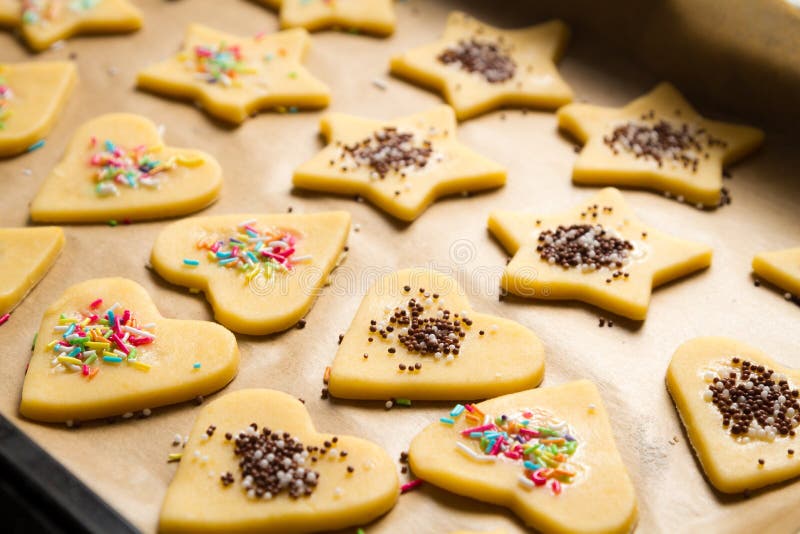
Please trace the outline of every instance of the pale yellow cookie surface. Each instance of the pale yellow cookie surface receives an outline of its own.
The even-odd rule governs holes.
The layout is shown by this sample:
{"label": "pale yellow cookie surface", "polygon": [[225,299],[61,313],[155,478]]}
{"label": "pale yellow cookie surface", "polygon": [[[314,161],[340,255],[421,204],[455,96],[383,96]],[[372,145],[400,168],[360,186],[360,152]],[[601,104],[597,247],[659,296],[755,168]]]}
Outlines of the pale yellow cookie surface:
{"label": "pale yellow cookie surface", "polygon": [[[44,314],[23,385],[20,412],[26,418],[47,422],[98,419],[190,400],[219,390],[232,380],[238,369],[239,353],[234,335],[218,324],[202,321],[168,319],[161,316],[148,293],[138,283],[122,278],[91,279],[70,287]],[[122,321],[118,332],[113,333],[120,341],[110,338],[98,339],[91,332],[104,332],[99,322],[112,320],[108,310]]]}
{"label": "pale yellow cookie surface", "polygon": [[[710,266],[712,254],[711,248],[702,244],[672,237],[663,232],[650,228],[638,219],[619,191],[613,188],[606,188],[576,207],[559,214],[542,216],[520,212],[498,211],[491,213],[488,224],[490,230],[508,252],[515,255],[505,269],[501,283],[505,290],[518,296],[542,299],[567,299],[584,301],[622,316],[637,320],[645,320],[653,288],[680,277]],[[547,231],[554,232],[561,225],[568,227],[575,225],[600,225],[607,236],[628,242],[632,247],[623,263],[617,267],[600,266],[591,269],[580,266],[566,267],[546,261],[537,250],[540,235]],[[593,259],[583,258],[580,263],[589,264]]]}
{"label": "pale yellow cookie surface", "polygon": [[[569,36],[569,30],[562,21],[553,21],[523,29],[505,30],[491,27],[461,12],[450,13],[443,36],[440,40],[405,52],[392,58],[390,66],[392,73],[442,93],[446,101],[453,106],[459,119],[464,120],[503,106],[553,109],[572,101],[572,91],[559,74],[555,64],[564,52]],[[486,61],[470,67],[474,56],[485,57]],[[448,50],[451,59],[446,59]]]}
{"label": "pale yellow cookie surface", "polygon": [[0,0],[0,27],[14,27],[19,25],[21,14],[21,9],[19,0]]}
{"label": "pale yellow cookie surface", "polygon": [[800,296],[800,247],[789,249],[759,253],[754,258],[752,264],[753,271],[760,277],[777,286],[787,291],[794,296]]}
{"label": "pale yellow cookie surface", "polygon": [[396,21],[394,10],[393,0],[259,0],[264,4],[272,8],[279,9],[281,26],[285,28],[302,27],[310,31],[314,31],[332,28],[338,28],[349,31],[360,31],[370,34],[381,36],[388,36],[394,32]]}
{"label": "pale yellow cookie surface", "polygon": [[[304,405],[294,397],[278,391],[252,389],[230,393],[208,404],[197,417],[178,469],[169,487],[160,515],[159,531],[163,533],[284,533],[328,531],[367,523],[391,509],[399,496],[398,477],[393,462],[384,450],[371,442],[354,437],[317,432]],[[319,447],[327,452],[321,455],[311,452],[299,466],[306,473],[315,472],[313,490],[310,495],[291,498],[284,489],[276,495],[248,496],[239,463],[240,457],[233,453],[240,432],[248,432],[254,422],[260,434],[266,428],[273,432],[287,433],[306,447]],[[230,483],[224,485],[220,477],[227,473],[231,475]],[[264,467],[269,468],[269,456],[263,456]],[[209,438],[207,431],[212,424],[215,428]],[[233,435],[231,440],[226,440],[225,433]]]}
{"label": "pale yellow cookie surface", "polygon": [[39,228],[0,228],[0,315],[10,312],[45,275],[55,261],[63,247],[65,239],[62,229],[57,227],[43,227]]}
{"label": "pale yellow cookie surface", "polygon": [[36,63],[14,63],[0,64],[0,157],[10,156],[23,152],[48,134],[65,105],[77,80],[77,71],[71,62],[38,62]]}
{"label": "pale yellow cookie surface", "polygon": [[704,119],[671,84],[661,83],[650,92],[621,108],[609,108],[579,103],[571,104],[558,110],[559,127],[574,135],[584,145],[573,168],[573,181],[579,184],[629,186],[658,190],[706,207],[714,207],[720,204],[723,176],[723,167],[733,163],[757,149],[763,142],[764,132],[755,128]]}
{"label": "pale yellow cookie surface", "polygon": [[313,109],[326,107],[330,99],[330,90],[301,64],[312,41],[306,30],[296,29],[252,37],[241,37],[193,23],[188,28],[181,50],[174,56],[162,62],[150,66],[139,72],[137,82],[140,88],[170,97],[194,101],[216,118],[239,124],[257,111],[272,108],[290,108]]}
{"label": "pale yellow cookie surface", "polygon": [[[541,382],[544,374],[544,347],[535,334],[516,322],[473,311],[464,291],[453,278],[429,269],[406,269],[385,276],[376,282],[364,299],[339,347],[331,369],[329,389],[332,396],[355,399],[387,399],[391,397],[445,400],[484,398],[535,387]],[[436,336],[427,328],[391,321],[399,313],[405,313],[409,318],[418,304],[423,307],[419,320],[449,317],[450,326],[460,326],[465,336],[457,334]],[[434,335],[438,349],[429,344],[424,350],[411,350],[403,340],[404,336],[418,337]],[[445,325],[430,324],[445,333]]]}
{"label": "pale yellow cookie surface", "polygon": [[[360,195],[391,215],[405,221],[414,220],[437,198],[458,193],[496,188],[505,184],[506,178],[505,168],[471,150],[456,139],[456,124],[453,110],[447,106],[441,106],[425,112],[388,121],[379,121],[337,113],[330,113],[321,120],[320,129],[329,144],[313,158],[295,169],[292,184],[301,188],[347,195]],[[392,157],[384,158],[381,152],[398,151],[397,163],[393,165]]]}
{"label": "pale yellow cookie surface", "polygon": [[[414,473],[428,482],[455,493],[510,508],[528,525],[538,531],[556,533],[627,533],[633,528],[637,514],[636,498],[633,486],[617,449],[607,414],[597,388],[586,380],[507,395],[473,405],[478,411],[463,410],[459,416],[446,415],[454,423],[434,422],[412,440],[409,450],[409,463]],[[499,423],[509,436],[519,435],[525,443],[512,442],[525,450],[553,446],[563,450],[566,437],[548,437],[540,430],[571,438],[576,445],[566,460],[545,450],[540,453],[528,452],[523,458],[513,459],[502,453],[496,455],[484,453],[479,439],[470,437],[475,428],[483,428],[489,433]],[[558,464],[565,475],[556,474],[549,464]],[[545,440],[556,440],[542,444],[537,434]],[[512,420],[518,430],[506,425]],[[533,483],[534,479],[545,482],[540,485]],[[519,428],[531,430],[524,435]]]}
{"label": "pale yellow cookie surface", "polygon": [[[667,387],[674,401],[691,443],[711,484],[724,493],[736,493],[777,483],[800,475],[800,449],[797,436],[777,434],[754,422],[747,432],[733,435],[731,424],[724,425],[723,416],[714,404],[711,387],[716,388],[715,380],[729,378],[731,371],[736,375],[734,390],[724,384],[719,388],[718,395],[739,397],[738,387],[763,391],[762,387],[753,380],[741,380],[741,371],[743,362],[773,370],[771,389],[782,380],[787,380],[789,390],[796,390],[800,381],[800,372],[781,365],[758,349],[736,340],[719,337],[703,337],[688,341],[678,348],[670,362],[666,377]],[[783,417],[794,434],[800,410],[795,395],[784,396],[787,406],[794,406],[791,419]],[[762,408],[771,412],[778,399],[770,399],[768,406]]]}
{"label": "pale yellow cookie surface", "polygon": [[170,147],[164,144],[156,124],[144,117],[131,114],[117,113],[100,116],[82,125],[76,132],[62,159],[45,181],[31,204],[31,219],[38,222],[80,223],[127,219],[132,221],[179,216],[200,210],[217,200],[222,184],[222,169],[213,156],[197,150]]}
{"label": "pale yellow cookie surface", "polygon": [[[169,225],[157,236],[151,255],[152,265],[161,276],[172,283],[202,291],[213,307],[216,320],[236,332],[254,335],[261,335],[284,330],[294,325],[308,312],[341,258],[350,227],[350,215],[346,212],[327,212],[311,214],[247,214],[188,218]],[[265,258],[280,259],[287,256],[286,269]],[[281,245],[281,235],[295,240],[294,244]],[[291,249],[292,255],[282,255]]]}

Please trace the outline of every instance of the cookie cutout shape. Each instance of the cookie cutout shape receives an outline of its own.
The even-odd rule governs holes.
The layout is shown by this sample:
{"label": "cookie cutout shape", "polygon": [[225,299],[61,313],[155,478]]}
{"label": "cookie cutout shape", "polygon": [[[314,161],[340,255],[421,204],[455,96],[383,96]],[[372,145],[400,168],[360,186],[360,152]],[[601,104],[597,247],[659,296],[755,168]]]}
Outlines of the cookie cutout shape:
{"label": "cookie cutout shape", "polygon": [[[165,534],[199,532],[277,533],[329,531],[369,522],[391,509],[397,500],[400,491],[396,469],[387,453],[376,444],[356,437],[318,433],[304,405],[292,396],[278,391],[263,389],[251,389],[233,392],[213,401],[203,408],[196,420],[177,471],[168,489],[160,516],[159,531]],[[199,502],[210,498],[214,506],[198,506]],[[284,477],[291,481],[288,485],[280,482]],[[274,433],[281,433],[280,440],[274,440]]]}
{"label": "cookie cutout shape", "polygon": [[753,270],[757,275],[771,283],[787,291],[788,298],[800,297],[800,247],[789,249],[760,253],[755,256],[752,263]]}
{"label": "cookie cutout shape", "polygon": [[733,339],[718,337],[703,337],[687,341],[676,350],[668,368],[666,382],[690,441],[711,484],[723,493],[736,493],[780,482],[800,475],[800,452],[796,430],[800,420],[800,407],[798,403],[800,372],[784,367],[759,350]]}
{"label": "cookie cutout shape", "polygon": [[340,261],[349,231],[350,215],[346,212],[326,212],[313,214],[249,214],[188,218],[169,225],[157,237],[151,256],[151,262],[156,271],[169,282],[204,292],[214,311],[215,319],[235,332],[253,335],[263,335],[287,329],[296,324],[310,309],[316,297],[327,283],[330,274]]}
{"label": "cookie cutout shape", "polygon": [[131,32],[140,29],[143,23],[141,12],[127,0],[22,0],[17,2],[20,13],[19,23],[24,40],[34,51],[43,51],[56,42],[80,34],[106,34]]}
{"label": "cookie cutout shape", "polygon": [[279,9],[281,27],[286,28],[302,27],[309,31],[340,28],[352,32],[362,32],[379,36],[389,36],[395,31],[396,18],[392,0],[259,0],[264,4],[274,9]]}
{"label": "cookie cutout shape", "polygon": [[499,211],[491,213],[488,224],[490,231],[514,257],[506,267],[501,282],[503,289],[518,296],[545,299],[564,299],[579,300],[635,320],[645,320],[653,287],[710,266],[712,254],[711,248],[702,244],[675,238],[644,225],[636,216],[617,189],[605,188],[592,198],[561,214],[541,216],[519,212]]}
{"label": "cookie cutout shape", "polygon": [[296,29],[248,38],[225,33],[193,23],[188,29],[181,49],[175,56],[146,68],[138,74],[137,81],[139,87],[165,96],[195,101],[214,117],[233,123],[240,123],[260,110],[271,108],[284,109],[288,107],[308,109],[326,108],[330,99],[330,92],[327,86],[317,79],[301,64],[310,44],[310,37],[304,29]]}
{"label": "cookie cutout shape", "polygon": [[636,499],[633,487],[617,449],[607,414],[597,388],[590,381],[583,380],[562,385],[515,393],[476,404],[458,405],[448,414],[426,428],[412,440],[409,450],[409,464],[416,475],[435,485],[454,493],[510,508],[528,525],[542,532],[565,533],[570,532],[627,533],[633,528],[637,513]]}
{"label": "cookie cutout shape", "polygon": [[295,187],[347,195],[361,195],[391,215],[405,221],[413,221],[437,198],[458,193],[496,188],[505,184],[507,170],[499,164],[480,155],[458,142],[455,136],[456,124],[453,110],[447,106],[441,106],[425,112],[388,121],[371,120],[340,113],[330,113],[321,120],[320,129],[329,144],[318,154],[295,170],[293,180]]}
{"label": "cookie cutout shape", "polygon": [[48,134],[65,105],[77,80],[77,72],[73,63],[67,62],[39,62],[31,63],[0,64],[0,158],[24,152],[35,143]]}
{"label": "cookie cutout shape", "polygon": [[386,399],[392,397],[431,400],[478,399],[538,387],[544,376],[544,346],[533,332],[513,321],[473,311],[465,294],[453,278],[429,269],[406,269],[384,276],[369,290],[341,342],[332,365],[328,387],[332,396],[353,399]]}
{"label": "cookie cutout shape", "polygon": [[459,120],[464,120],[503,106],[554,109],[572,101],[572,91],[559,74],[555,64],[564,52],[569,36],[569,30],[563,22],[556,20],[523,29],[503,30],[489,26],[461,12],[453,12],[448,18],[443,37],[436,42],[413,49],[392,58],[390,68],[393,74],[442,93],[445,99],[455,110]]}
{"label": "cookie cutout shape", "polygon": [[57,227],[42,227],[38,228],[0,228],[0,316],[13,310],[45,275],[55,261],[63,247],[65,239],[62,229]]}
{"label": "cookie cutout shape", "polygon": [[63,158],[50,174],[31,203],[31,220],[39,222],[58,222],[69,223],[102,222],[112,219],[143,220],[179,216],[200,210],[215,201],[222,186],[222,169],[213,157],[201,151],[166,146],[156,125],[148,119],[134,114],[115,113],[101,116],[82,125],[75,134]]}
{"label": "cookie cutout shape", "polygon": [[629,186],[658,190],[700,206],[713,207],[719,206],[722,199],[723,167],[729,165],[754,151],[763,143],[764,132],[755,128],[704,119],[670,83],[661,83],[650,92],[621,108],[610,108],[578,103],[565,106],[558,111],[559,127],[569,132],[584,145],[573,168],[572,181],[580,184]]}
{"label": "cookie cutout shape", "polygon": [[72,286],[44,314],[23,386],[20,413],[27,418],[45,422],[97,419],[190,400],[219,390],[234,378],[238,369],[239,353],[234,335],[218,324],[206,321],[168,319],[161,316],[146,290],[133,281],[121,277],[89,280]]}

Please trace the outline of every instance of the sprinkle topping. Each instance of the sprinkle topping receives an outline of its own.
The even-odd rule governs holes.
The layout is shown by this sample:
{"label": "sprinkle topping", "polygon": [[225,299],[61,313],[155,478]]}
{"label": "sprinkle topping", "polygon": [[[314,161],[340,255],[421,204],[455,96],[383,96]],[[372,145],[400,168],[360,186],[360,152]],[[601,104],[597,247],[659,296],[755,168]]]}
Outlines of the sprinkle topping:
{"label": "sprinkle topping", "polygon": [[240,45],[228,45],[223,41],[217,46],[195,46],[193,56],[193,62],[189,61],[189,67],[196,71],[196,78],[210,84],[220,84],[225,87],[234,86],[238,81],[238,77],[242,74],[254,72],[252,68],[246,65]]}
{"label": "sprinkle topping", "polygon": [[472,73],[478,73],[489,83],[501,83],[509,80],[514,77],[516,70],[516,63],[502,48],[500,43],[484,42],[472,38],[468,40],[460,40],[457,44],[449,46],[437,56],[437,60],[445,65],[455,64],[462,70]]}
{"label": "sprinkle topping", "polygon": [[[419,170],[425,168],[433,153],[432,142],[426,138],[419,142],[414,133],[398,131],[396,127],[384,127],[361,141],[350,145],[341,145],[341,158],[353,163],[352,168],[364,166],[370,167],[373,172],[373,178],[383,179],[390,173],[404,173],[411,170]],[[350,170],[351,166],[344,163],[342,170]]]}
{"label": "sprinkle topping", "polygon": [[22,0],[22,20],[24,24],[29,25],[44,23],[58,19],[66,6],[73,13],[80,13],[92,10],[103,0]]}
{"label": "sprinkle topping", "polygon": [[13,99],[14,94],[4,77],[0,77],[0,130],[5,130],[6,122],[12,113],[8,109],[10,101]]}
{"label": "sprinkle topping", "polygon": [[595,270],[603,267],[614,268],[621,267],[630,261],[631,252],[635,248],[631,242],[612,235],[600,224],[575,224],[568,226],[559,225],[555,230],[544,230],[539,235],[536,249],[542,259],[551,264],[559,265],[565,268],[580,267],[585,270]]}
{"label": "sprinkle topping", "polygon": [[[165,161],[158,160],[155,156],[156,149],[140,145],[131,149],[120,147],[110,140],[105,140],[100,149],[90,157],[89,164],[97,170],[94,176],[96,195],[101,197],[116,196],[120,194],[119,187],[137,189],[141,186],[153,189],[158,189],[161,183],[161,173],[167,172],[175,168],[178,162],[176,157],[172,157]],[[92,136],[89,147],[94,148],[97,144],[97,139]]]}

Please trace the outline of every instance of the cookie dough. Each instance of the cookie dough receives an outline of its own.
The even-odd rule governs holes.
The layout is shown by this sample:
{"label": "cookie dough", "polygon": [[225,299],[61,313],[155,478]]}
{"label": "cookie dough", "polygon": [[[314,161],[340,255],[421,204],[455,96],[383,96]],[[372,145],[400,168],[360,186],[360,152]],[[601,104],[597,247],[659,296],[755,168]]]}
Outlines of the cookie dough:
{"label": "cookie dough", "polygon": [[134,114],[117,113],[100,116],[86,123],[77,130],[63,158],[45,181],[31,204],[31,220],[40,222],[82,223],[87,222],[103,222],[120,219],[132,221],[179,216],[203,209],[217,199],[222,185],[222,169],[213,157],[201,151],[166,146],[156,125],[148,119]]}
{"label": "cookie dough", "polygon": [[431,424],[412,440],[409,450],[409,464],[416,475],[451,492],[510,508],[528,525],[538,531],[554,533],[626,533],[632,530],[637,514],[636,496],[631,482],[616,446],[608,416],[597,388],[589,381],[583,380],[562,385],[515,393],[476,404],[457,405],[437,422]]}
{"label": "cookie dough", "polygon": [[479,399],[535,387],[542,381],[544,372],[544,347],[535,334],[516,322],[472,311],[463,290],[453,278],[429,269],[406,269],[384,276],[369,290],[342,340],[331,368],[329,389],[332,396],[353,399],[386,399],[392,397],[431,400]]}
{"label": "cookie dough", "polygon": [[239,353],[234,335],[218,324],[205,321],[167,319],[161,316],[145,289],[131,280],[120,278],[91,279],[70,287],[44,314],[23,384],[20,412],[26,418],[46,422],[64,422],[104,418],[190,400],[219,390],[234,378],[238,369]]}
{"label": "cookie dough", "polygon": [[504,271],[501,284],[506,291],[519,296],[541,299],[567,299],[583,301],[630,319],[645,320],[653,288],[710,266],[712,250],[706,245],[672,237],[639,221],[618,190],[613,188],[605,188],[593,197],[574,208],[559,214],[544,216],[512,211],[497,211],[490,214],[488,228],[513,258]]}
{"label": "cookie dough", "polygon": [[67,62],[37,62],[35,63],[10,63],[0,64],[0,157],[6,157],[24,152],[35,143],[48,134],[65,105],[77,80],[77,71],[73,63]]}
{"label": "cookie dough", "polygon": [[760,277],[788,292],[789,296],[800,297],[800,247],[796,248],[760,253],[755,256],[752,263],[753,271]]}
{"label": "cookie dough", "polygon": [[0,0],[0,28],[9,28],[18,26],[20,22],[21,10],[19,0]]}
{"label": "cookie dough", "polygon": [[[22,37],[33,50],[40,51],[47,49],[56,42],[80,34],[106,34],[131,32],[140,29],[143,21],[141,13],[129,0],[21,0],[17,2],[19,13],[18,24],[21,28]],[[0,5],[0,18],[6,18],[1,15],[5,11]],[[14,22],[9,16],[8,22]]]}
{"label": "cookie dough", "polygon": [[14,309],[43,277],[54,263],[63,247],[65,239],[62,229],[57,227],[40,227],[38,228],[0,228],[0,315],[4,315]]}
{"label": "cookie dough", "polygon": [[464,120],[500,107],[529,107],[553,109],[572,101],[573,92],[558,72],[555,64],[563,54],[569,37],[569,30],[563,22],[556,20],[523,29],[503,30],[489,26],[461,12],[454,12],[449,16],[443,37],[436,42],[413,49],[391,58],[390,69],[393,74],[442,93],[445,99],[455,110],[459,120]]}
{"label": "cookie dough", "polygon": [[158,235],[152,251],[151,262],[156,271],[169,282],[204,292],[212,307],[217,321],[236,332],[253,335],[263,335],[287,329],[296,324],[310,309],[316,297],[328,281],[329,275],[341,260],[350,225],[350,215],[346,212],[325,212],[313,214],[249,214],[188,218],[169,225]]}
{"label": "cookie dough", "polygon": [[279,9],[281,27],[285,28],[302,27],[310,31],[314,31],[332,28],[339,28],[352,32],[362,32],[379,36],[388,36],[394,32],[396,21],[392,0],[260,0],[261,3],[275,9]]}
{"label": "cookie dough", "polygon": [[657,190],[702,207],[717,207],[722,201],[723,168],[739,160],[755,150],[763,143],[764,132],[755,128],[704,119],[670,83],[661,83],[650,92],[621,108],[611,108],[579,103],[567,105],[558,111],[559,127],[576,137],[584,145],[573,168],[573,182],[580,184],[629,186]]}
{"label": "cookie dough", "polygon": [[340,194],[362,196],[393,216],[405,221],[413,221],[437,198],[458,193],[496,188],[506,184],[506,171],[504,167],[474,152],[456,140],[456,123],[453,111],[449,106],[441,106],[425,112],[388,121],[379,121],[337,113],[328,114],[321,120],[320,129],[329,144],[313,158],[296,169],[293,178],[295,187]]}
{"label": "cookie dough", "polygon": [[672,357],[667,373],[667,387],[674,401],[691,443],[711,484],[723,493],[737,493],[784,481],[800,475],[800,445],[795,434],[800,420],[798,397],[799,372],[781,365],[759,350],[736,340],[719,337],[703,337],[691,340],[680,346]]}
{"label": "cookie dough", "polygon": [[282,110],[326,108],[330,99],[330,92],[327,86],[317,79],[301,64],[312,41],[305,29],[295,29],[247,38],[222,32],[194,23],[188,28],[182,47],[176,55],[162,62],[147,67],[138,74],[137,83],[140,88],[170,97],[194,101],[214,117],[233,123],[240,123],[260,110],[272,108]]}
{"label": "cookie dough", "polygon": [[[317,432],[303,403],[288,394],[267,389],[252,389],[233,392],[209,403],[197,417],[176,473],[168,489],[160,515],[159,530],[162,534],[185,533],[284,533],[329,531],[367,523],[388,511],[395,505],[399,494],[398,476],[392,460],[383,449],[371,442],[354,437]],[[278,433],[281,439],[271,438]]]}

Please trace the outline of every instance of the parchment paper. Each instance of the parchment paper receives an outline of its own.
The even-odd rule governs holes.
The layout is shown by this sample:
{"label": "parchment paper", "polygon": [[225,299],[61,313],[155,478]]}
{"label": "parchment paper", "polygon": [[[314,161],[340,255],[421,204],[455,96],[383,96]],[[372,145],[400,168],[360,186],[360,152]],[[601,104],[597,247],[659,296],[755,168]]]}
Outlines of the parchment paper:
{"label": "parchment paper", "polygon": [[[191,106],[134,90],[136,70],[175,52],[187,23],[198,22],[245,35],[278,28],[275,14],[245,0],[140,1],[147,19],[143,30],[133,35],[73,39],[62,49],[35,56],[38,61],[75,56],[81,74],[78,89],[42,150],[0,162],[0,226],[25,226],[28,222],[27,205],[80,123],[105,112],[137,112],[165,125],[168,144],[203,149],[215,155],[226,171],[221,199],[202,214],[296,211],[350,210],[361,231],[351,233],[349,256],[309,314],[307,328],[261,338],[237,336],[243,359],[239,375],[222,393],[245,387],[273,387],[304,398],[319,430],[355,434],[378,442],[396,458],[418,431],[448,408],[450,403],[414,403],[413,408],[384,411],[383,404],[320,401],[321,377],[371,280],[385,271],[427,264],[458,276],[476,309],[514,319],[533,329],[543,340],[547,353],[545,386],[586,377],[596,382],[610,411],[617,442],[637,490],[640,512],[638,532],[714,532],[763,529],[793,533],[800,525],[800,483],[787,483],[744,498],[717,494],[702,476],[663,382],[670,355],[681,342],[701,334],[740,337],[789,365],[800,365],[800,310],[771,289],[753,287],[749,265],[754,252],[800,245],[797,209],[799,156],[794,139],[769,132],[765,150],[732,169],[732,205],[715,212],[702,212],[650,192],[632,191],[625,194],[645,222],[673,234],[712,244],[715,254],[711,269],[657,290],[645,324],[616,320],[614,328],[597,328],[598,310],[581,304],[498,300],[498,280],[507,255],[486,231],[486,217],[492,208],[559,212],[591,195],[594,190],[571,185],[572,142],[557,133],[554,114],[545,112],[498,111],[461,125],[461,141],[509,167],[508,186],[490,193],[437,202],[412,225],[398,224],[372,207],[349,199],[291,191],[291,171],[319,150],[318,113],[262,114],[238,128],[222,127]],[[21,420],[16,410],[32,338],[44,309],[70,285],[93,277],[126,276],[144,285],[166,317],[213,319],[205,298],[164,282],[146,267],[152,241],[169,220],[111,228],[103,225],[66,227],[67,247],[52,270],[0,330],[0,410],[146,533],[154,531],[162,498],[176,466],[165,462],[174,433],[188,434],[198,409],[190,404],[158,409],[149,418],[70,429]],[[395,36],[384,40],[332,32],[315,34],[307,67],[333,88],[331,109],[380,119],[413,113],[440,103],[439,96],[386,76],[389,55],[438,37],[447,12],[457,6],[501,27],[521,26],[542,20],[532,2],[429,2],[413,0],[396,4],[400,22]],[[390,513],[366,528],[367,532],[445,532],[455,528],[523,530],[525,526],[504,509],[461,498],[427,485],[406,495]],[[619,107],[660,81],[594,36],[576,32],[560,70],[582,100]],[[8,34],[0,34],[0,61],[30,60],[31,56]],[[375,78],[388,84],[385,92],[371,84]]]}

